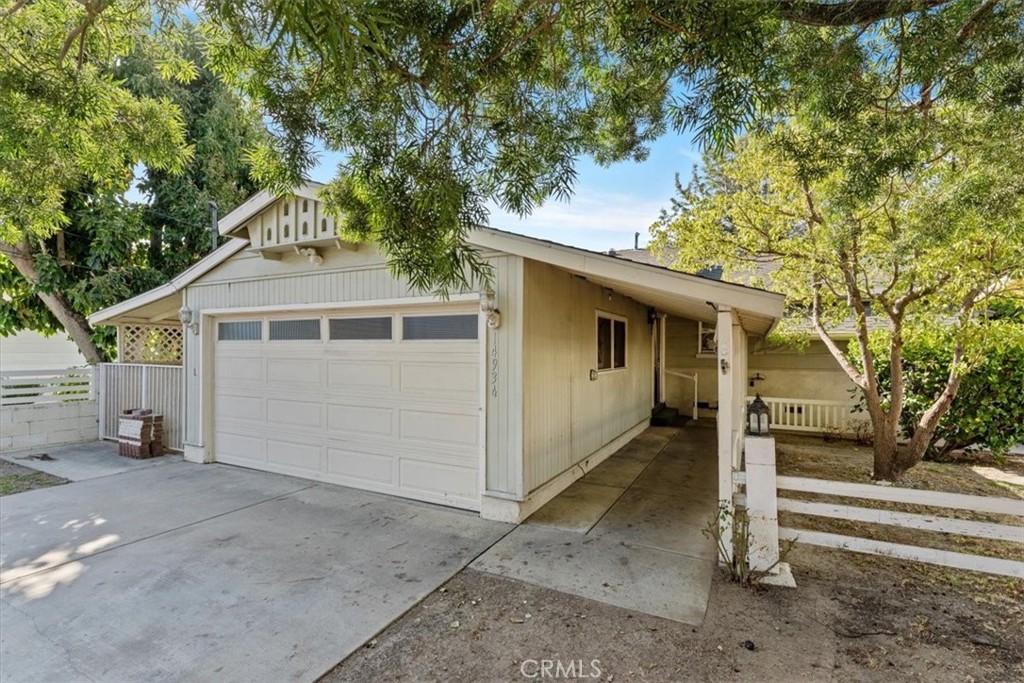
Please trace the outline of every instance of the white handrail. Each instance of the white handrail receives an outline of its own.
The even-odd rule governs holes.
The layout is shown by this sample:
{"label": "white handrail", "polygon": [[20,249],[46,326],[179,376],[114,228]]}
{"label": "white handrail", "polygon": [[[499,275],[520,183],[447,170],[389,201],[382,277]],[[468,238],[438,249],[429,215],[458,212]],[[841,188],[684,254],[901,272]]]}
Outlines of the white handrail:
{"label": "white handrail", "polygon": [[664,372],[667,374],[685,379],[692,380],[694,385],[692,412],[692,416],[694,420],[698,420],[698,377],[696,373],[691,374],[672,369],[665,368]]}

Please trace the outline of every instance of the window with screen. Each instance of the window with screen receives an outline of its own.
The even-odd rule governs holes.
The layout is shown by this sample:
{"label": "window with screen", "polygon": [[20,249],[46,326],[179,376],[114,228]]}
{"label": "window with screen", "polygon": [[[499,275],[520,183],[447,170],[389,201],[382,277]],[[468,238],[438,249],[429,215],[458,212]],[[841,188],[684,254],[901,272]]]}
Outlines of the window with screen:
{"label": "window with screen", "polygon": [[381,316],[379,317],[358,317],[329,319],[329,340],[392,340],[392,316]]}
{"label": "window with screen", "polygon": [[459,315],[441,315],[403,316],[403,340],[476,340],[478,336],[478,319],[476,314],[463,314]]}
{"label": "window with screen", "polygon": [[604,315],[599,315],[597,319],[597,370],[609,370],[625,368],[627,353],[627,324],[625,320]]}
{"label": "window with screen", "polygon": [[260,341],[262,338],[262,328],[261,321],[227,321],[218,323],[218,340],[223,341]]}
{"label": "window with screen", "polygon": [[275,341],[321,340],[320,321],[317,317],[313,319],[287,320],[270,320],[269,339]]}

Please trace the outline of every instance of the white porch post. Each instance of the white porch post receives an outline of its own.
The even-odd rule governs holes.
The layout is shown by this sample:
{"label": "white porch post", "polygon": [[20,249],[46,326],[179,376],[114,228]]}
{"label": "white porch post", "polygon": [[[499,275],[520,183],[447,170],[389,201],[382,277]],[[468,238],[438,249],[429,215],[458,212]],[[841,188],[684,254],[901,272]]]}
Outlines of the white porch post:
{"label": "white porch post", "polygon": [[737,438],[735,413],[736,403],[735,398],[736,382],[733,375],[737,371],[735,360],[734,322],[731,307],[719,306],[717,310],[716,341],[717,345],[718,411],[717,418],[719,513],[719,530],[724,556],[718,560],[731,563],[733,556],[732,536],[733,530],[733,486],[734,450]]}
{"label": "white porch post", "polygon": [[661,314],[658,327],[659,335],[658,343],[659,347],[658,351],[659,363],[658,371],[659,375],[659,388],[658,403],[664,403],[666,396],[666,375],[665,371],[666,365],[667,335],[667,314]]}

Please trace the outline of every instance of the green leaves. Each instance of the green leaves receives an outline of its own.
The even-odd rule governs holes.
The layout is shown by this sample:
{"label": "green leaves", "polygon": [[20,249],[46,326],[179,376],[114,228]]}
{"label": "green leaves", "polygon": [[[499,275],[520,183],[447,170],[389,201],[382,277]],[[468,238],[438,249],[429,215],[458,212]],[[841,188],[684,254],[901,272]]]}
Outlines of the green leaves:
{"label": "green leaves", "polygon": [[[192,153],[186,145],[180,112],[166,100],[135,96],[111,73],[134,48],[159,46],[150,9],[145,3],[98,3],[81,5],[54,0],[43,0],[18,6],[0,22],[0,43],[6,53],[0,63],[0,240],[10,243],[47,236],[69,222],[63,210],[63,192],[87,183],[102,191],[123,191],[131,180],[133,166],[139,162],[170,170],[180,169]],[[187,77],[189,72],[178,60],[160,65],[179,77]]]}

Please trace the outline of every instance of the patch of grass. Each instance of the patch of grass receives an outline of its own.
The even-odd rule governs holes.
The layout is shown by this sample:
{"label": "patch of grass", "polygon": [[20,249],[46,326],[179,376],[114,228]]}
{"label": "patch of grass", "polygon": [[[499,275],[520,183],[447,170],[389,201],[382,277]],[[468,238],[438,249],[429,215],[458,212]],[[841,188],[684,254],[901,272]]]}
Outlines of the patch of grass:
{"label": "patch of grass", "polygon": [[0,496],[5,496],[67,483],[63,478],[4,461],[0,461]]}

